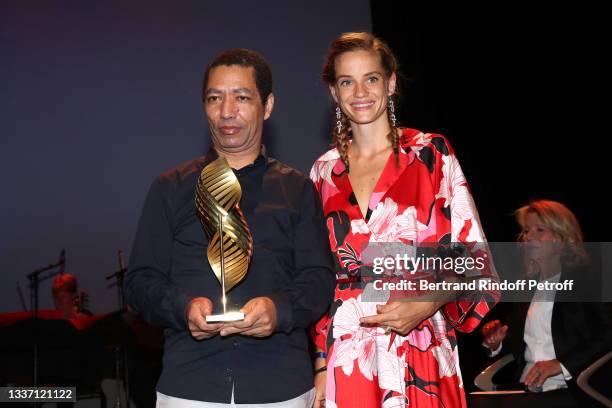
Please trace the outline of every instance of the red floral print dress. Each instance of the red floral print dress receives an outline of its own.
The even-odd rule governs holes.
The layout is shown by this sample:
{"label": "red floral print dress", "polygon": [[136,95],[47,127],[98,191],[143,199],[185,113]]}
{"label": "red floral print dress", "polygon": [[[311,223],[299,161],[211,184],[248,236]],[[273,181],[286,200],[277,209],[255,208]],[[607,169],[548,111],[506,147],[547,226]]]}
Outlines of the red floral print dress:
{"label": "red floral print dress", "polygon": [[368,243],[383,242],[424,243],[481,242],[485,240],[476,209],[460,166],[448,141],[441,135],[423,133],[413,129],[403,129],[398,160],[391,154],[371,196],[366,217],[362,214],[352,189],[347,172],[337,150],[333,149],[321,156],[313,165],[311,175],[322,200],[331,246],[337,262],[337,283],[334,302],[329,311],[313,328],[314,343],[327,354],[326,408],[369,407],[465,407],[466,403],[460,370],[455,329],[466,332],[473,330],[498,299],[495,294],[483,293],[469,300],[459,300],[447,304],[405,336],[394,333],[386,334],[381,327],[360,327],[359,318],[376,314],[376,302],[362,300],[363,290],[358,273],[362,265],[360,252]]}

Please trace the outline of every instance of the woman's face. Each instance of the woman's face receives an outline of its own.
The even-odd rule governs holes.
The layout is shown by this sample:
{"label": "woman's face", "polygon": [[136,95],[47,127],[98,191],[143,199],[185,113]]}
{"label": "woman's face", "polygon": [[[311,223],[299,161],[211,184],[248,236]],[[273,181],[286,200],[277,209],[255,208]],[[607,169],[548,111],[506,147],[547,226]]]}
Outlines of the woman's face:
{"label": "woman's face", "polygon": [[330,90],[334,99],[351,122],[358,124],[366,124],[381,120],[387,120],[386,113],[388,96],[395,91],[396,77],[394,73],[387,79],[377,53],[372,51],[357,50],[343,53],[338,56],[335,61],[336,83],[330,86]]}
{"label": "woman's face", "polygon": [[542,266],[544,263],[548,263],[552,260],[559,260],[560,256],[562,239],[543,223],[537,214],[533,212],[528,212],[525,217],[521,235],[521,239],[524,244],[525,254],[528,260],[536,262]]}
{"label": "woman's face", "polygon": [[533,212],[528,212],[525,217],[525,224],[523,227],[521,236],[524,242],[560,242],[561,240],[558,235],[553,232],[543,223],[538,215]]}

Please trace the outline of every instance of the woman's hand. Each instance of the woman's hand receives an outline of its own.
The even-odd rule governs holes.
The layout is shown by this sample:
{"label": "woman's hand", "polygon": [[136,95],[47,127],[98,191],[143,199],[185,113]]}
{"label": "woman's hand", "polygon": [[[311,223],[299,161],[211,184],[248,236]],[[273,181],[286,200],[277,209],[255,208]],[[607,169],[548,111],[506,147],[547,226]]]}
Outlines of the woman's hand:
{"label": "woman's hand", "polygon": [[529,371],[526,376],[524,380],[524,384],[530,389],[542,387],[543,384],[547,378],[560,374],[562,371],[560,362],[555,359],[554,360],[540,361],[535,363],[533,367]]}
{"label": "woman's hand", "polygon": [[325,408],[325,401],[326,379],[326,371],[324,371],[319,373],[315,374],[314,380],[315,392],[316,392],[315,397],[313,404],[313,408]]}
{"label": "woman's hand", "polygon": [[505,339],[508,329],[508,325],[501,325],[501,322],[497,319],[486,324],[482,327],[481,332],[483,339],[484,344],[492,351],[497,350],[501,342]]}
{"label": "woman's hand", "polygon": [[392,301],[384,305],[377,305],[377,315],[364,317],[360,319],[360,323],[365,326],[380,326],[384,328],[388,331],[392,330],[403,336],[407,335],[411,331],[424,320],[428,318],[436,312],[444,303],[437,301],[421,301],[417,302],[403,301]]}

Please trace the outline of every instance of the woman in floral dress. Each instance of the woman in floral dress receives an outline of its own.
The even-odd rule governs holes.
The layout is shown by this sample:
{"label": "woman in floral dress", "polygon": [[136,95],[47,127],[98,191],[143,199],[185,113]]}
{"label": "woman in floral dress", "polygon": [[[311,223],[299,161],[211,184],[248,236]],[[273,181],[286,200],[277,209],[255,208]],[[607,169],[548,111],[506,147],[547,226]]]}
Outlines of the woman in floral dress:
{"label": "woman in floral dress", "polygon": [[485,238],[468,186],[451,146],[443,136],[396,126],[393,99],[396,89],[397,61],[387,45],[369,33],[346,33],[332,43],[324,68],[323,77],[337,105],[333,136],[335,147],[321,156],[313,165],[311,175],[323,202],[331,247],[337,259],[337,284],[334,303],[312,332],[318,353],[315,363],[316,407],[465,407],[465,398],[459,366],[455,329],[468,332],[474,329],[497,300],[495,293],[479,293],[470,298],[446,303],[439,301],[404,302],[400,301],[375,302],[362,299],[364,288],[360,276],[363,265],[361,251],[367,243],[398,242],[409,244],[431,244],[484,242]]}

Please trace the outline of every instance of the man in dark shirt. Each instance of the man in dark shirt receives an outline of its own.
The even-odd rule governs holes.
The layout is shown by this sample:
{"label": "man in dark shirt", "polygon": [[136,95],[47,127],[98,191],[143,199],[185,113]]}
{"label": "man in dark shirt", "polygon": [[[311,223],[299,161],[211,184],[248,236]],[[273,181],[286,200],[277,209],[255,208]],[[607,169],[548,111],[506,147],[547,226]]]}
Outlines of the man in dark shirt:
{"label": "man in dark shirt", "polygon": [[[145,202],[138,228],[125,281],[128,303],[151,323],[164,327],[165,343],[162,373],[158,383],[158,407],[175,406],[217,406],[213,403],[232,404],[265,404],[282,402],[284,407],[310,407],[314,396],[311,360],[307,350],[307,327],[324,313],[332,301],[335,282],[332,259],[320,204],[311,181],[299,172],[267,156],[262,140],[263,123],[271,114],[274,102],[271,73],[268,64],[259,54],[243,49],[231,49],[217,56],[208,68],[204,78],[203,97],[213,143],[208,154],[162,174],[153,182]],[[194,196],[197,180],[203,167],[221,155],[227,160],[242,188],[241,208],[252,234],[253,252],[246,278],[228,293],[228,305],[246,313],[243,321],[213,325],[206,322],[206,315],[222,313],[220,285],[209,264],[206,254],[208,239],[197,216]]]}

